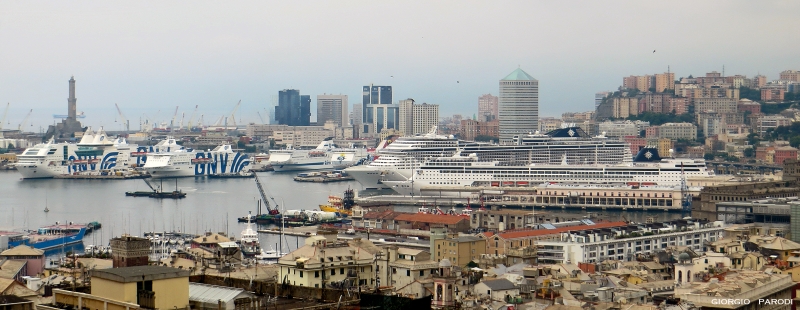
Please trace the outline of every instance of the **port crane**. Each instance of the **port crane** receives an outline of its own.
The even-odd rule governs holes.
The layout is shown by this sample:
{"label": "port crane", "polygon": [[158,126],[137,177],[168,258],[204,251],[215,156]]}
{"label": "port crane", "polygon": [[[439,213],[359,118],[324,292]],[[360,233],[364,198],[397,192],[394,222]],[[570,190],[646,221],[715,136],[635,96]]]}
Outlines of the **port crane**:
{"label": "port crane", "polygon": [[[30,118],[30,117],[32,113],[33,109],[31,109],[20,124],[18,126],[18,130],[21,134],[23,131],[24,127]],[[31,125],[32,127],[32,124]]]}
{"label": "port crane", "polygon": [[7,103],[7,104],[1,119],[0,120],[0,138],[4,137],[3,136],[2,131],[3,125],[5,122],[6,118],[8,114],[8,111],[10,104],[11,103]]}
{"label": "port crane", "polygon": [[174,126],[178,111],[179,107],[180,106],[176,106],[176,108],[172,118],[170,122],[170,132],[174,132]]}
{"label": "port crane", "polygon": [[198,109],[198,105],[196,105],[196,106],[190,117],[188,121],[187,128],[190,132],[192,130],[193,126],[193,124],[194,118],[196,114]]}
{"label": "port crane", "polygon": [[260,119],[262,124],[267,124],[264,121],[263,117],[262,116],[258,110],[257,113],[257,114],[259,118]]}
{"label": "port crane", "polygon": [[126,133],[130,131],[129,124],[129,120],[125,117],[121,111],[121,110],[117,103],[115,103],[115,106],[117,110],[120,117],[120,119],[123,123],[125,128],[125,131]]}
{"label": "port crane", "polygon": [[280,213],[278,209],[278,205],[272,197],[272,199],[275,204],[275,208],[272,208],[270,204],[264,189],[259,179],[258,175],[254,173],[254,179],[262,199],[264,202],[268,212],[271,215],[277,215]]}

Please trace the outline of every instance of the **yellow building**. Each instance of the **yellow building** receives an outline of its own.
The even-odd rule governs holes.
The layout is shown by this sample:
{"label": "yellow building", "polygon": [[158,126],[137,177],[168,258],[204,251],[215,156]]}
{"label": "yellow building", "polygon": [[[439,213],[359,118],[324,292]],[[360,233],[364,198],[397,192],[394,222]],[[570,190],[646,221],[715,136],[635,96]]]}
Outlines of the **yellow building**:
{"label": "yellow building", "polygon": [[328,283],[350,281],[352,285],[375,285],[375,273],[373,269],[374,256],[362,247],[351,245],[347,243],[337,242],[337,232],[319,230],[316,236],[307,238],[304,246],[282,257],[277,261],[280,267],[279,276],[282,281],[287,281],[289,285],[324,288]]}
{"label": "yellow building", "polygon": [[189,309],[189,279],[190,271],[161,266],[136,266],[134,267],[127,267],[97,270],[91,271],[91,295],[107,299],[137,304],[143,308],[160,309]]}
{"label": "yellow building", "polygon": [[435,240],[435,247],[433,255],[433,260],[438,262],[446,258],[455,266],[464,267],[472,260],[477,263],[482,254],[486,254],[486,240],[482,238],[474,236],[466,236],[450,235],[448,238]]}

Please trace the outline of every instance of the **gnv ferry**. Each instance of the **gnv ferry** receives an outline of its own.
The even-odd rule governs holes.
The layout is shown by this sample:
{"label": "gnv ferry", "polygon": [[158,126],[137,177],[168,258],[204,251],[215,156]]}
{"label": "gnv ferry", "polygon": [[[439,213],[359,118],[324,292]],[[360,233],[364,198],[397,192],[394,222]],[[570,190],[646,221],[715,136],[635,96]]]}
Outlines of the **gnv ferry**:
{"label": "gnv ferry", "polygon": [[244,173],[250,170],[250,161],[248,155],[238,152],[234,152],[230,144],[225,144],[218,146],[212,150],[207,152],[198,151],[180,146],[173,137],[168,137],[149,149],[145,147],[140,147],[138,154],[146,153],[146,157],[142,157],[143,169],[154,178],[163,178],[186,177],[238,173]]}
{"label": "gnv ferry", "polygon": [[345,149],[337,148],[335,144],[329,140],[324,140],[314,150],[298,150],[290,148],[279,150],[271,150],[269,154],[269,164],[273,167],[274,171],[288,171],[311,170],[334,169],[343,169],[363,162],[367,155],[366,149],[361,149],[351,148]]}
{"label": "gnv ferry", "polygon": [[129,145],[124,138],[110,139],[102,129],[95,132],[89,127],[78,144],[70,143],[54,143],[52,139],[46,143],[37,144],[25,150],[22,154],[18,155],[18,162],[15,166],[23,178],[51,178],[58,175],[71,174],[77,172],[107,170],[126,170],[132,167],[133,162],[131,154],[137,145]]}

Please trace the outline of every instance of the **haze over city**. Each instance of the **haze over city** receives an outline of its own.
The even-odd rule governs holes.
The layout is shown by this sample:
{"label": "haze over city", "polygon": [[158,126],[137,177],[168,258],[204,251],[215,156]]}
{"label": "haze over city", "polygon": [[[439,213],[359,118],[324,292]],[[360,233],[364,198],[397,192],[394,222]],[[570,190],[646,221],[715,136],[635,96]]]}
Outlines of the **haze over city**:
{"label": "haze over city", "polygon": [[272,110],[278,90],[294,88],[313,97],[324,93],[349,95],[351,103],[358,103],[362,84],[393,85],[395,101],[407,98],[441,105],[441,117],[458,113],[470,116],[477,112],[477,97],[485,93],[498,94],[498,81],[519,66],[540,81],[540,116],[555,116],[566,111],[593,110],[594,92],[616,90],[625,75],[672,71],[678,77],[724,69],[728,74],[765,75],[771,80],[782,70],[798,67],[798,41],[793,39],[800,24],[794,13],[800,8],[797,1],[677,1],[666,3],[630,1],[578,2],[454,2],[272,2],[31,2],[7,1],[0,3],[0,102],[11,104],[6,126],[13,127],[32,109],[30,132],[53,123],[52,114],[66,114],[67,82],[72,75],[77,81],[78,110],[87,113],[83,124],[121,130],[114,103],[118,103],[134,129],[145,114],[167,122],[178,105],[187,118],[196,104],[208,123],[231,111],[238,100],[243,100],[237,116],[244,122],[260,122],[254,111]]}

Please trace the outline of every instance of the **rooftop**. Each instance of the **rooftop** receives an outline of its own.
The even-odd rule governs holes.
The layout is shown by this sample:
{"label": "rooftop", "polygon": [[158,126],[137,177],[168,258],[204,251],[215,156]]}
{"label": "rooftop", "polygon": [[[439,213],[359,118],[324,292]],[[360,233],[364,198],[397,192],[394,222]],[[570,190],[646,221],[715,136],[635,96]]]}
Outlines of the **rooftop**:
{"label": "rooftop", "polygon": [[125,283],[134,282],[138,282],[144,280],[155,280],[176,278],[189,276],[191,271],[162,266],[135,266],[133,267],[126,267],[96,270],[91,270],[91,276],[112,281]]}
{"label": "rooftop", "polygon": [[20,271],[25,265],[28,262],[24,260],[6,260],[0,264],[0,278],[13,279]]}
{"label": "rooftop", "polygon": [[467,221],[470,219],[468,217],[452,215],[426,214],[424,213],[403,213],[394,218],[398,221],[421,222],[424,223],[447,224],[452,225],[456,224],[462,221]]}
{"label": "rooftop", "polygon": [[235,299],[241,294],[245,294],[252,295],[252,294],[245,292],[244,289],[219,286],[190,282],[189,285],[189,301],[216,304],[221,300],[223,304]]}
{"label": "rooftop", "polygon": [[[505,239],[523,238],[548,235],[559,234],[563,232],[589,230],[603,228],[620,227],[627,226],[627,223],[620,221],[618,222],[606,222],[594,223],[594,225],[584,225],[561,227],[553,229],[546,229],[528,230],[508,232],[502,232],[497,235]],[[491,237],[495,234],[491,232],[487,232],[482,234],[487,237]]]}
{"label": "rooftop", "polygon": [[520,68],[518,68],[501,80],[510,81],[535,81],[537,80],[525,72]]}
{"label": "rooftop", "polygon": [[37,256],[44,255],[44,250],[36,249],[26,245],[21,245],[16,247],[3,251],[0,256]]}
{"label": "rooftop", "polygon": [[207,236],[205,234],[194,239],[193,240],[194,243],[205,244],[215,243],[230,242],[231,240],[225,236],[221,235],[217,233],[213,233]]}
{"label": "rooftop", "polygon": [[500,279],[492,280],[486,280],[480,283],[484,283],[487,286],[494,291],[510,290],[518,288],[513,284],[513,283],[508,280],[504,278]]}

